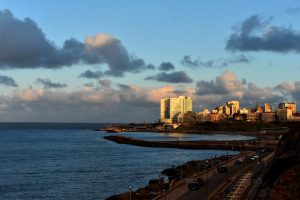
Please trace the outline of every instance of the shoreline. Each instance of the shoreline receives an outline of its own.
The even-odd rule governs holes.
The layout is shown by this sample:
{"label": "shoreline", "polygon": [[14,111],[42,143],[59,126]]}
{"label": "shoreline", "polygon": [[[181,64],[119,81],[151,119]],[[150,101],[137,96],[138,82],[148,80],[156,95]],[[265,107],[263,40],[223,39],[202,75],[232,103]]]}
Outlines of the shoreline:
{"label": "shoreline", "polygon": [[239,150],[239,151],[243,150],[262,149],[262,148],[267,149],[274,149],[276,146],[276,144],[268,143],[257,138],[248,140],[236,140],[214,141],[148,141],[129,137],[120,135],[114,135],[110,136],[105,136],[102,138],[121,144],[125,144],[137,146],[148,147],[172,148],[187,149],[203,149],[226,150]]}

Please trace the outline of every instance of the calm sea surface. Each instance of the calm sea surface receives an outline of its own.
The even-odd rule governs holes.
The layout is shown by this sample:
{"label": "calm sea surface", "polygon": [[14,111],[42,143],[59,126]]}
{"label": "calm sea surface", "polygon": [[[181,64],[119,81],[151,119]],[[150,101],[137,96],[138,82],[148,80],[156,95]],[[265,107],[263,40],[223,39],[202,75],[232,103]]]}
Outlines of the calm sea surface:
{"label": "calm sea surface", "polygon": [[[128,186],[132,186],[134,189],[145,186],[151,178],[157,178],[162,170],[173,165],[178,165],[192,159],[205,159],[217,155],[222,155],[227,153],[227,151],[208,150],[188,150],[161,148],[148,148],[117,144],[103,139],[103,137],[108,133],[92,131],[96,128],[105,127],[105,124],[56,124],[0,123],[0,199],[100,199],[104,199],[114,194],[124,192],[128,190]],[[243,136],[215,134],[217,135],[172,134],[144,133],[121,133],[129,136],[151,140],[190,140],[201,139],[205,140],[212,139],[216,140],[241,139],[249,139],[249,137]],[[229,154],[233,154],[238,153],[229,151]]]}

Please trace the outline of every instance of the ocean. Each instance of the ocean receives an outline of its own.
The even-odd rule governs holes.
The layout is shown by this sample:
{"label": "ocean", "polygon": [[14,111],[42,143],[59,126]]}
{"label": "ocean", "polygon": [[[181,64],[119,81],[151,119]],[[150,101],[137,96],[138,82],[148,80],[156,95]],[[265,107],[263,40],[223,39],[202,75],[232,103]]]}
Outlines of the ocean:
{"label": "ocean", "polygon": [[[38,123],[0,123],[0,199],[105,199],[112,195],[127,191],[130,185],[135,190],[146,185],[150,179],[159,177],[160,172],[165,168],[181,164],[194,159],[206,159],[215,156],[239,153],[232,151],[206,150],[189,150],[165,148],[152,148],[140,147],[113,143],[102,138],[109,133],[94,131],[97,128],[106,127],[108,124],[80,124]],[[120,133],[128,136],[152,140],[175,140],[179,138],[185,140],[189,140],[202,139],[207,140],[212,139],[216,140],[241,139],[249,139],[249,137],[224,134],[201,135],[187,134],[130,133]]]}

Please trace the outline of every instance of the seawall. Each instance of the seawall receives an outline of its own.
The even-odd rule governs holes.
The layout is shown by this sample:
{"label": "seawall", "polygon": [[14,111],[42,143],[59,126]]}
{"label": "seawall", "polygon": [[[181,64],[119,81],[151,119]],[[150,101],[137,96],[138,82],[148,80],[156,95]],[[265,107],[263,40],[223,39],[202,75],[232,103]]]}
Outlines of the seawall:
{"label": "seawall", "polygon": [[133,138],[124,136],[106,136],[103,138],[117,143],[124,144],[147,147],[153,147],[170,148],[193,149],[205,149],[228,150],[248,150],[264,148],[274,148],[272,147],[267,147],[264,145],[262,146],[260,142],[257,140],[248,140],[218,141],[147,141]]}

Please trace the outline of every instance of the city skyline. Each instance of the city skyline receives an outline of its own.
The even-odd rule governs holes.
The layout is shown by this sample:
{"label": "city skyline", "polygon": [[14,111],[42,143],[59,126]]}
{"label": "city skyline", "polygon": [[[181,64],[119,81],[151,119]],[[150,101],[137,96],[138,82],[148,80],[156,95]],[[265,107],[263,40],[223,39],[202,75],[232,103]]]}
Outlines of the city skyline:
{"label": "city skyline", "polygon": [[79,1],[28,1],[24,2],[3,0],[0,4],[0,86],[1,90],[0,105],[0,121],[65,122],[133,122],[153,121],[159,119],[160,99],[187,95],[193,99],[193,110],[200,111],[206,108],[210,109],[232,99],[240,101],[244,107],[263,102],[268,102],[275,105],[281,102],[291,102],[300,103],[300,66],[298,60],[300,49],[300,21],[300,4],[296,1],[253,1],[249,2],[233,1],[169,1],[150,1],[146,2],[136,1],[89,1],[88,3]]}

